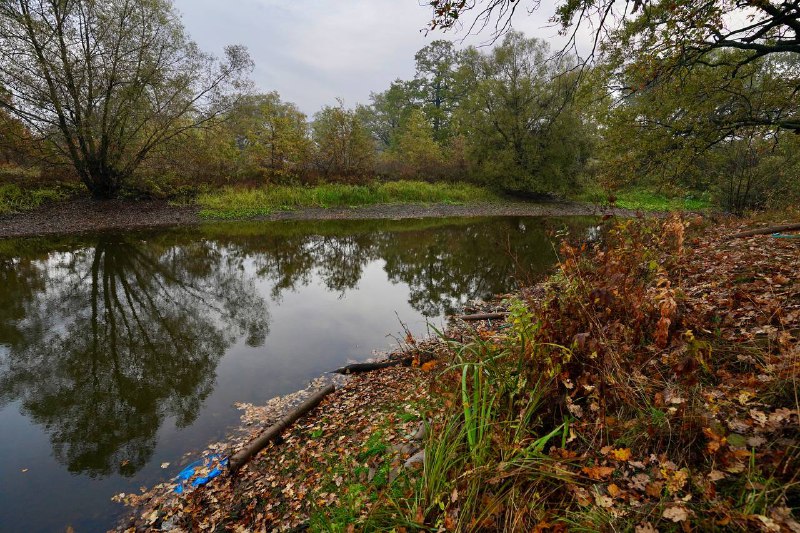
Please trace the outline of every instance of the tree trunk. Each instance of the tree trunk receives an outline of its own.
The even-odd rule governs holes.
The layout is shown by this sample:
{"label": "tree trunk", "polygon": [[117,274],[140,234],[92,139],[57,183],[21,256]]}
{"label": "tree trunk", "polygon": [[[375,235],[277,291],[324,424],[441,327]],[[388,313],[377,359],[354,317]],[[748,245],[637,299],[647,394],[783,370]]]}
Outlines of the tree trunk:
{"label": "tree trunk", "polygon": [[257,438],[231,457],[229,463],[229,468],[231,473],[235,473],[251,458],[285,430],[297,420],[309,412],[322,402],[327,395],[335,391],[335,386],[332,383],[314,394],[305,401],[299,406],[269,428]]}
{"label": "tree trunk", "polygon": [[796,231],[800,230],[800,223],[791,224],[774,226],[773,226],[745,231],[729,236],[729,239],[776,233],[784,231]]}

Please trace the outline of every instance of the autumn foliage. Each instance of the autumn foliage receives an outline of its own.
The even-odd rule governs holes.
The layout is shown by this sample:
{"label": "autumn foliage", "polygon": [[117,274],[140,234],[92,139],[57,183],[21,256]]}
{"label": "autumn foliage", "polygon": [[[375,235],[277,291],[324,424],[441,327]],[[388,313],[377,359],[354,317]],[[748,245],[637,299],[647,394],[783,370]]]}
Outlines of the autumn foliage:
{"label": "autumn foliage", "polygon": [[[736,232],[731,226],[707,227],[706,222],[673,216],[664,220],[628,220],[608,225],[601,245],[562,243],[558,272],[538,289],[523,291],[522,298],[507,303],[510,314],[506,326],[483,324],[463,341],[452,344],[453,363],[437,382],[437,393],[449,407],[438,415],[422,485],[429,486],[437,475],[443,493],[404,501],[420,528],[442,525],[455,530],[561,531],[578,527],[601,530],[795,530],[800,526],[791,511],[799,505],[800,427],[796,379],[800,359],[797,338],[800,327],[799,241],[766,236],[734,240],[723,237]],[[444,439],[451,443],[448,459],[440,451]]]}

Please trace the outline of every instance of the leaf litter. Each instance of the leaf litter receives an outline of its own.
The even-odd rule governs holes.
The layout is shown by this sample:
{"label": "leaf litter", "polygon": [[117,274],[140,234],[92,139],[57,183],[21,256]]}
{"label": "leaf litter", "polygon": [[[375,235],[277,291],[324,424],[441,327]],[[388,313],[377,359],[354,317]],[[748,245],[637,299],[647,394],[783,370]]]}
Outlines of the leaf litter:
{"label": "leaf litter", "polygon": [[[559,514],[584,510],[586,515],[624,521],[641,533],[678,527],[800,532],[796,513],[800,467],[800,418],[797,382],[800,359],[800,242],[760,236],[728,239],[746,224],[670,218],[664,221],[631,222],[620,250],[563,246],[559,280],[578,279],[590,298],[575,308],[547,282],[492,302],[477,302],[464,312],[507,311],[508,297],[524,299],[555,343],[572,338],[573,360],[566,360],[557,377],[566,413],[574,419],[561,446],[552,446],[547,453],[558,462],[563,481],[557,506],[530,530],[564,531]],[[114,497],[138,509],[122,530],[185,530],[278,531],[307,527],[315,512],[344,504],[358,509],[347,530],[354,530],[376,505],[376,499],[359,496],[359,485],[377,482],[388,487],[405,461],[420,453],[421,443],[410,437],[426,422],[452,407],[439,369],[452,357],[443,341],[429,341],[412,367],[395,367],[352,377],[318,408],[260,454],[235,477],[225,477],[178,498],[166,483],[141,494]],[[209,446],[209,452],[227,451],[245,443],[303,397],[275,399],[265,406],[241,405],[245,430],[238,439]],[[516,325],[485,321],[474,327],[456,322],[445,337],[463,343],[475,338],[501,344]],[[405,517],[425,527],[457,524],[457,495],[434,524],[429,516]],[[613,403],[632,390],[646,406],[648,419],[624,417],[631,411]],[[613,362],[616,390],[599,380]],[[576,317],[591,310],[589,324]],[[420,349],[412,338],[405,349]],[[632,229],[637,225],[650,227],[649,232]],[[494,483],[506,476],[500,471]]]}

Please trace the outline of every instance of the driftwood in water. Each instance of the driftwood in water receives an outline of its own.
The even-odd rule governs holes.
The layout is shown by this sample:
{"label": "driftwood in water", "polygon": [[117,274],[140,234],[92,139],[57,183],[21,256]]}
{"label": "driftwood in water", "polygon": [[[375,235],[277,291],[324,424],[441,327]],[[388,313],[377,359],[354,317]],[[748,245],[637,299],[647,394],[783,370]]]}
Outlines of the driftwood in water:
{"label": "driftwood in water", "polygon": [[471,321],[492,320],[503,319],[508,316],[508,312],[497,312],[495,313],[485,313],[466,315],[454,315],[453,318],[465,321]]}
{"label": "driftwood in water", "polygon": [[735,238],[748,237],[757,235],[770,234],[786,231],[791,231],[800,230],[800,223],[795,223],[793,224],[781,225],[755,229],[742,232],[730,236],[731,239]]}
{"label": "driftwood in water", "polygon": [[369,363],[354,363],[332,371],[332,373],[343,374],[351,374],[367,372],[400,365],[409,366],[413,360],[409,356],[408,358]]}
{"label": "driftwood in water", "polygon": [[229,461],[229,468],[231,473],[235,473],[255,455],[277,437],[297,420],[319,405],[326,396],[335,391],[335,386],[332,383],[315,393],[296,408],[290,412],[252,441],[241,450],[232,456]]}

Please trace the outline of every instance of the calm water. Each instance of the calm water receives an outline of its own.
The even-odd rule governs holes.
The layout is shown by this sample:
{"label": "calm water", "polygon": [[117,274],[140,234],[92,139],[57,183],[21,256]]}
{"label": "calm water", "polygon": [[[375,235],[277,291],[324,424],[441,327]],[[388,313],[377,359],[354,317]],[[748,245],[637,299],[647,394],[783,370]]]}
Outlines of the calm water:
{"label": "calm water", "polygon": [[390,335],[400,332],[398,317],[417,334],[425,333],[428,321],[437,326],[466,299],[509,290],[517,279],[532,279],[552,266],[555,254],[545,230],[582,229],[587,220],[494,218],[409,221],[368,221],[211,225],[191,229],[117,233],[50,239],[0,240],[0,505],[1,531],[64,531],[69,524],[79,531],[98,531],[114,525],[123,508],[109,501],[111,496],[165,480],[179,471],[182,456],[220,438],[239,421],[234,402],[258,402],[305,387],[309,380],[352,359],[361,360],[392,346]]}

